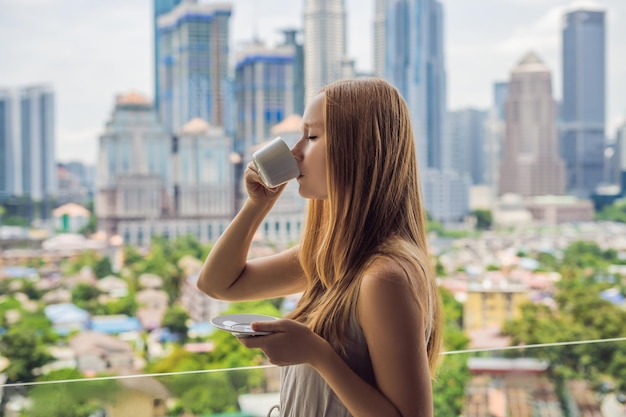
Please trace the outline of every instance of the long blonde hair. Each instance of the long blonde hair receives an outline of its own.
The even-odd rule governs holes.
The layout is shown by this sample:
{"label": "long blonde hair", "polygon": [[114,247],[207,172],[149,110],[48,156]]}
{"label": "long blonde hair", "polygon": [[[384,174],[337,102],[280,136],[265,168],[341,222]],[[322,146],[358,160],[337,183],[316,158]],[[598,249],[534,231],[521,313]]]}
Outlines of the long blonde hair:
{"label": "long blonde hair", "polygon": [[397,260],[404,269],[425,321],[429,364],[432,376],[435,370],[441,343],[441,310],[438,292],[427,243],[425,212],[422,202],[413,133],[406,103],[395,88],[380,78],[338,81],[321,90],[325,95],[324,113],[326,148],[328,200],[310,200],[300,254],[300,261],[310,284],[290,317],[306,324],[344,354],[346,328],[357,301],[360,281],[365,270],[378,256],[387,256]]}

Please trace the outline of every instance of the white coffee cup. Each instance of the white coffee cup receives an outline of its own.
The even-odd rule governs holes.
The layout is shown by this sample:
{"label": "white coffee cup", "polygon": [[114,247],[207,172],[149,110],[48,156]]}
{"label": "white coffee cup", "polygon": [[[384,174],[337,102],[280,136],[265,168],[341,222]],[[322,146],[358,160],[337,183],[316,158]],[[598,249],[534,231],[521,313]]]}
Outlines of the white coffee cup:
{"label": "white coffee cup", "polygon": [[252,159],[261,178],[265,185],[269,188],[274,188],[290,180],[299,176],[300,172],[295,159],[288,146],[281,137],[277,137],[252,154]]}

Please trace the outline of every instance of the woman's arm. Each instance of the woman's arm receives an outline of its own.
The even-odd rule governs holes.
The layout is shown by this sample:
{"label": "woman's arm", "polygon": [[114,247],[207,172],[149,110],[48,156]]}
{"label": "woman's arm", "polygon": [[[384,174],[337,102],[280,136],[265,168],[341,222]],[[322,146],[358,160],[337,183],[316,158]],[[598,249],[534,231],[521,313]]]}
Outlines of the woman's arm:
{"label": "woman's arm", "polygon": [[271,298],[304,291],[306,285],[306,281],[298,259],[299,247],[295,247],[278,254],[248,261],[248,252],[256,231],[286,185],[271,189],[265,188],[254,168],[250,164],[245,173],[246,184],[250,196],[242,208],[217,241],[206,258],[197,283],[199,289],[212,297],[232,301]]}

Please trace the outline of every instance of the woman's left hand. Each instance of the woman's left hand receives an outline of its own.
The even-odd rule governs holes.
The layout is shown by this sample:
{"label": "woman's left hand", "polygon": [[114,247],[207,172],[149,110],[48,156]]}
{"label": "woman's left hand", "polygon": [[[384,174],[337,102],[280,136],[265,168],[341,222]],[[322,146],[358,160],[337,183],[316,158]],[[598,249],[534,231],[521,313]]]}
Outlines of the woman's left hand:
{"label": "woman's left hand", "polygon": [[249,348],[257,348],[262,350],[272,364],[280,366],[305,363],[312,364],[317,361],[330,345],[326,341],[303,324],[290,319],[279,319],[279,320],[264,322],[254,322],[251,326],[254,331],[273,332],[269,335],[244,337],[239,338],[240,342]]}

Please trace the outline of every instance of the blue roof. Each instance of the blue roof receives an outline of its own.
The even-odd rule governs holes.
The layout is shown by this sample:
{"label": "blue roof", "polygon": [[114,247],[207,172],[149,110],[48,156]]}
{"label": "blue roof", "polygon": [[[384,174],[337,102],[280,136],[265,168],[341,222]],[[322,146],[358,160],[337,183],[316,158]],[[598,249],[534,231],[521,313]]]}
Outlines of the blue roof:
{"label": "blue roof", "polygon": [[62,303],[56,304],[49,305],[44,308],[44,313],[49,320],[54,324],[78,322],[86,322],[89,318],[89,314],[86,310],[82,309],[71,303]]}
{"label": "blue roof", "polygon": [[610,288],[610,289],[605,290],[600,293],[600,297],[605,300],[617,305],[622,305],[625,301],[625,297],[620,293],[618,289],[614,288]]}
{"label": "blue roof", "polygon": [[7,266],[2,268],[2,275],[7,278],[21,278],[38,279],[39,277],[36,269],[32,268],[17,266]]}
{"label": "blue roof", "polygon": [[141,330],[141,325],[139,321],[136,317],[123,317],[117,318],[105,316],[101,318],[92,319],[90,323],[89,328],[94,331],[110,334],[117,334],[125,332]]}
{"label": "blue roof", "polygon": [[207,335],[212,333],[217,329],[209,322],[198,322],[200,323],[195,323],[190,326],[189,325],[188,331],[191,332],[196,332],[198,333]]}

